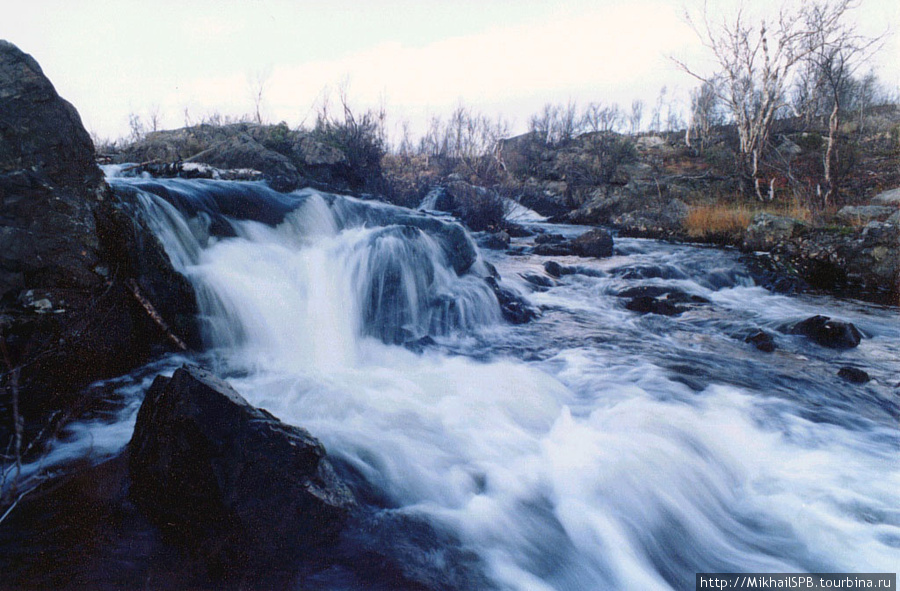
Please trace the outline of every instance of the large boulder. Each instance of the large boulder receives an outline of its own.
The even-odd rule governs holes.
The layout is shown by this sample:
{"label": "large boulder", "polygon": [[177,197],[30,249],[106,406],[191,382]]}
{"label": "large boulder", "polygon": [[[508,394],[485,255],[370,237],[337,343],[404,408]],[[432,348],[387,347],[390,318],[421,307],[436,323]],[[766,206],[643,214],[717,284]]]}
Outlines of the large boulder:
{"label": "large boulder", "polygon": [[97,278],[92,269],[98,264],[98,245],[93,217],[93,207],[102,197],[102,176],[94,161],[93,145],[74,107],[59,96],[34,59],[6,41],[0,40],[0,217],[3,221],[0,231],[0,298],[7,297],[36,282],[44,286],[84,288],[95,283]]}
{"label": "large boulder", "polygon": [[[127,215],[120,215],[118,199],[109,189],[94,161],[94,147],[74,108],[57,94],[35,60],[8,42],[0,41],[0,262],[0,334],[5,348],[4,365],[0,378],[0,408],[9,408],[6,396],[18,391],[20,418],[25,420],[26,437],[44,430],[48,416],[64,416],[86,400],[80,389],[95,380],[121,374],[165,348],[184,346],[187,335],[173,341],[169,313],[154,307],[155,298],[177,284],[182,291],[161,308],[179,309],[185,319],[193,315],[193,292],[172,268],[164,252],[146,228],[135,226]],[[0,420],[0,441],[8,441],[6,432],[14,421]],[[133,247],[144,244],[143,255],[134,255]]]}
{"label": "large boulder", "polygon": [[288,563],[291,558],[335,542],[355,502],[347,487],[339,480],[327,459],[322,444],[302,428],[286,425],[269,413],[251,406],[230,385],[201,369],[185,366],[169,378],[157,377],[142,404],[128,449],[132,498],[141,510],[175,543],[203,555],[215,564]]}

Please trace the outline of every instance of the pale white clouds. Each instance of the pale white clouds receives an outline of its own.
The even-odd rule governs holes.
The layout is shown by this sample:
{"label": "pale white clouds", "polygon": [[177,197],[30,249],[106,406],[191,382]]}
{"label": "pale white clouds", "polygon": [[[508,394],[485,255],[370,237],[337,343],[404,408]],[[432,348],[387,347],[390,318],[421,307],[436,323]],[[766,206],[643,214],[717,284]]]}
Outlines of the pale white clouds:
{"label": "pale white clouds", "polygon": [[[166,126],[182,126],[186,107],[195,118],[213,111],[234,115],[252,111],[251,78],[260,71],[270,72],[265,91],[264,116],[298,125],[325,88],[333,89],[348,80],[353,104],[361,108],[385,101],[390,112],[408,118],[419,128],[429,114],[444,114],[461,100],[491,115],[501,112],[521,125],[546,102],[602,100],[627,106],[635,97],[651,104],[662,85],[669,87],[669,95],[683,95],[695,82],[673,68],[666,55],[696,58],[701,50],[696,38],[682,20],[682,0],[456,0],[327,0],[206,0],[145,2],[126,0],[42,1],[0,0],[0,38],[8,39],[37,58],[62,95],[75,104],[89,128],[112,138],[125,132],[129,111],[145,114],[152,105],[160,105]],[[892,22],[900,27],[900,3],[895,0],[863,0],[859,12],[870,31]],[[900,58],[895,34],[886,50],[884,78],[900,83]],[[736,6],[736,0],[709,0],[723,10]]]}

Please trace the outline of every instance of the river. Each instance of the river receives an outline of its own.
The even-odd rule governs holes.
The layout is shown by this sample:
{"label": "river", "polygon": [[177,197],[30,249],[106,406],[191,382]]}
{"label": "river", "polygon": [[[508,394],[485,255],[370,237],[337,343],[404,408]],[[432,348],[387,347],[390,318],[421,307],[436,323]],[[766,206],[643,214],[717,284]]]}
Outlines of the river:
{"label": "river", "polygon": [[[206,351],[200,355],[163,358],[148,371],[121,380],[115,415],[77,422],[47,460],[62,463],[86,454],[99,459],[116,453],[128,442],[138,406],[153,372],[170,373],[185,360],[211,366],[250,401],[321,438],[330,456],[376,490],[389,510],[418,518],[453,536],[496,588],[529,590],[688,589],[697,572],[894,572],[900,562],[900,330],[896,309],[819,295],[779,295],[758,287],[736,252],[618,237],[613,258],[538,257],[527,251],[534,238],[514,238],[511,251],[480,250],[476,261],[453,261],[460,237],[419,219],[429,215],[308,189],[276,198],[274,223],[238,218],[216,205],[220,195],[247,192],[248,184],[111,177],[115,190],[137,190],[148,221],[199,295]],[[817,313],[854,323],[866,337],[858,348],[827,349],[784,328]],[[672,317],[631,312],[618,293],[643,285],[697,296],[684,313]],[[505,286],[542,311],[539,318],[524,325],[507,324],[485,280],[494,267]],[[756,328],[774,334],[777,350],[765,354],[743,340]],[[585,228],[552,225],[527,217],[523,224],[537,231],[576,236]],[[845,366],[864,369],[872,380],[856,385],[836,375]],[[578,270],[554,279],[542,267],[550,259]],[[338,589],[343,584],[326,576],[306,582],[309,588]],[[269,191],[257,188],[254,199],[266,201]]]}

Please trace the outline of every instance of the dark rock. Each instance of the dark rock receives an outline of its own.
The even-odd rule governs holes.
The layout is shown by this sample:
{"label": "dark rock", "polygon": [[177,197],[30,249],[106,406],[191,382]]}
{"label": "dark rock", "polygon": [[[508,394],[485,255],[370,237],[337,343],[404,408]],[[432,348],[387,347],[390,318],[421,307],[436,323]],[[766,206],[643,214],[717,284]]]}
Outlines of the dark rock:
{"label": "dark rock", "polygon": [[636,265],[624,267],[618,267],[609,271],[612,275],[631,280],[658,278],[665,279],[686,279],[687,275],[676,266],[662,264],[664,265]]}
{"label": "dark rock", "polygon": [[551,278],[546,276],[533,273],[524,273],[520,275],[524,280],[533,285],[540,288],[551,288],[557,286],[557,283]]}
{"label": "dark rock", "polygon": [[612,256],[613,252],[613,245],[612,234],[601,228],[594,228],[572,241],[572,248],[578,256],[599,258]]}
{"label": "dark rock", "polygon": [[555,261],[546,261],[543,266],[548,275],[555,278],[559,278],[567,274],[571,274],[568,272],[569,268]]}
{"label": "dark rock", "polygon": [[773,335],[762,330],[757,329],[750,333],[744,340],[745,343],[753,344],[755,348],[763,352],[772,352],[777,348],[774,339]]}
{"label": "dark rock", "polygon": [[841,349],[858,347],[863,337],[862,333],[851,323],[831,319],[824,316],[818,315],[797,323],[791,327],[790,332],[794,334],[804,335],[820,345],[831,348]]}
{"label": "dark rock", "polygon": [[[153,305],[160,299],[159,315],[171,326],[181,323],[170,314],[190,316],[193,296],[183,291],[162,303],[169,284],[185,287],[184,279],[177,279],[165,255],[150,244],[154,241],[146,231],[115,211],[120,204],[109,189],[94,161],[94,148],[73,106],[60,98],[35,61],[9,43],[0,40],[0,261],[0,327],[11,365],[20,367],[21,410],[28,428],[44,428],[48,417],[87,402],[91,394],[80,390],[92,381],[120,374],[148,360],[153,353],[170,348],[169,339],[135,295],[136,290]],[[126,251],[139,243],[145,245],[143,256]],[[0,387],[0,406],[5,405],[6,387]],[[7,421],[0,424],[0,439],[5,439]],[[155,271],[156,279],[145,276]],[[41,297],[25,297],[30,292]]]}
{"label": "dark rock", "polygon": [[852,383],[859,384],[867,383],[871,379],[867,372],[857,368],[846,366],[838,370],[838,376]]}
{"label": "dark rock", "polygon": [[538,244],[532,248],[532,254],[543,256],[574,256],[575,252],[571,243],[557,243],[552,242],[546,243]]}
{"label": "dark rock", "polygon": [[555,278],[559,278],[565,275],[582,275],[592,277],[605,277],[606,273],[601,270],[579,265],[567,266],[554,261],[546,261],[543,266],[548,275]]}
{"label": "dark rock", "polygon": [[57,185],[97,184],[103,178],[94,162],[94,148],[75,108],[60,97],[35,60],[7,41],[0,40],[0,79],[2,86],[0,93],[0,174],[18,170],[29,170]]}
{"label": "dark rock", "polygon": [[228,138],[204,151],[191,157],[189,161],[206,163],[215,167],[226,168],[249,168],[261,171],[271,187],[277,191],[286,192],[296,189],[300,184],[301,176],[294,164],[286,156],[267,148],[255,140],[248,134],[240,134]]}
{"label": "dark rock", "polygon": [[253,407],[226,383],[203,370],[186,366],[176,371],[172,378],[156,377],[141,407],[128,449],[132,500],[173,541],[219,565],[281,563],[334,543],[355,502],[345,485],[338,479],[325,456],[323,445],[303,429],[286,425],[267,412]]}
{"label": "dark rock", "polygon": [[519,224],[511,222],[507,220],[504,224],[504,229],[509,236],[513,238],[521,238],[533,236],[535,234],[531,230]]}
{"label": "dark rock", "polygon": [[565,241],[565,237],[563,235],[554,233],[546,233],[540,235],[535,238],[534,242],[536,245],[541,244],[555,243],[559,243]]}
{"label": "dark rock", "polygon": [[197,317],[199,309],[193,288],[187,279],[174,269],[162,245],[139,214],[139,209],[134,194],[120,191],[116,195],[117,199],[98,210],[96,217],[98,234],[104,262],[120,276],[133,278],[142,296],[148,299],[176,336],[193,348],[198,348],[202,345]]}
{"label": "dark rock", "polygon": [[508,321],[514,324],[522,324],[527,323],[539,317],[540,312],[514,291],[500,286],[497,280],[492,277],[487,277],[486,281],[493,291],[500,305],[503,316]]}
{"label": "dark rock", "polygon": [[659,315],[672,316],[680,314],[688,309],[683,306],[675,304],[665,299],[656,298],[647,296],[638,296],[627,302],[625,307],[629,310],[642,314],[650,313]]}
{"label": "dark rock", "polygon": [[536,245],[533,249],[534,254],[545,256],[573,256],[599,258],[613,256],[613,240],[611,234],[607,231],[599,228],[595,228],[568,242],[563,242],[562,236],[551,234],[546,234],[539,237],[535,241]]}
{"label": "dark rock", "polygon": [[497,250],[503,250],[509,247],[511,238],[509,234],[505,231],[499,231],[486,235],[480,240],[480,244],[486,248]]}
{"label": "dark rock", "polygon": [[627,288],[615,294],[618,297],[626,298],[647,297],[656,298],[670,293],[675,289],[668,286],[650,285],[648,286],[638,286]]}

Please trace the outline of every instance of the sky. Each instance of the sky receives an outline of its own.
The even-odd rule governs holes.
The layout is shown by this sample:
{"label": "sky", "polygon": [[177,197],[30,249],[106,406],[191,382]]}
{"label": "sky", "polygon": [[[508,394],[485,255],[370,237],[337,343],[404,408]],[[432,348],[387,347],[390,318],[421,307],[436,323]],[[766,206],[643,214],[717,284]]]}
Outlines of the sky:
{"label": "sky", "polygon": [[[416,134],[433,114],[444,117],[461,103],[489,116],[503,115],[515,131],[525,131],[529,117],[547,103],[616,103],[628,110],[634,99],[644,100],[646,114],[665,85],[667,100],[684,100],[697,82],[674,66],[670,55],[704,67],[709,58],[683,16],[686,8],[697,13],[700,0],[335,0],[323,1],[301,0],[158,0],[0,0],[0,35],[37,59],[59,93],[77,107],[87,129],[100,138],[114,139],[128,134],[129,113],[145,118],[157,111],[163,128],[179,127],[213,113],[238,116],[254,112],[253,89],[263,80],[262,117],[269,122],[285,121],[292,126],[312,122],[322,97],[344,86],[355,110],[384,105],[394,132],[405,118]],[[875,36],[888,31],[883,49],[870,63],[882,80],[896,90],[900,85],[900,0],[861,0],[851,15],[862,33]],[[710,0],[711,14],[724,14],[737,8],[737,0]],[[774,10],[776,0],[752,0],[754,10]]]}

